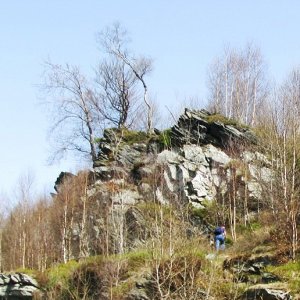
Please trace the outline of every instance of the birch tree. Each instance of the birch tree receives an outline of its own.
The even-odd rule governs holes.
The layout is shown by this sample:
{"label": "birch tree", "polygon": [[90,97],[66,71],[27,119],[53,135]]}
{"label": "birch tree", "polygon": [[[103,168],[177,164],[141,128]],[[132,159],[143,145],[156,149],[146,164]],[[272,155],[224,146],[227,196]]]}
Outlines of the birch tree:
{"label": "birch tree", "polygon": [[239,51],[232,48],[226,48],[221,56],[216,58],[209,68],[208,77],[209,101],[209,109],[215,112],[223,114],[227,117],[236,119],[243,123],[253,126],[257,123],[258,116],[260,112],[259,109],[263,104],[266,99],[268,92],[268,85],[266,79],[265,70],[266,66],[261,53],[259,49],[250,44],[243,49]]}
{"label": "birch tree", "polygon": [[45,67],[45,74],[44,81],[42,85],[43,89],[49,96],[46,102],[51,109],[52,124],[51,129],[51,136],[54,137],[55,145],[54,159],[67,151],[75,151],[87,156],[95,161],[97,154],[95,143],[95,137],[99,137],[99,130],[101,130],[101,124],[99,121],[99,115],[96,115],[93,103],[95,102],[95,94],[90,83],[77,66],[73,66],[68,64],[62,65],[54,64],[50,62],[46,62]]}
{"label": "birch tree", "polygon": [[99,34],[99,41],[101,46],[109,55],[114,57],[125,64],[126,67],[134,74],[135,78],[139,81],[142,86],[143,90],[143,100],[146,107],[147,113],[147,131],[152,133],[153,129],[152,119],[153,117],[153,109],[150,102],[148,94],[148,86],[146,80],[146,76],[151,72],[152,68],[152,60],[145,56],[137,56],[132,53],[128,48],[129,40],[127,32],[123,29],[119,23],[115,23],[113,26],[109,27],[104,31]]}
{"label": "birch tree", "polygon": [[134,122],[134,118],[137,100],[137,94],[136,90],[137,80],[136,76],[127,68],[125,63],[113,57],[111,60],[104,60],[100,63],[96,72],[96,83],[98,92],[97,97],[93,98],[93,103],[98,113],[105,119],[107,123],[117,127],[117,128],[128,127]]}
{"label": "birch tree", "polygon": [[277,210],[283,212],[287,230],[286,235],[289,239],[291,256],[294,260],[298,247],[298,234],[297,221],[300,215],[300,205],[299,201],[300,189],[300,180],[299,182],[300,168],[299,162],[300,158],[300,120],[300,69],[294,69],[279,90],[278,102],[276,106],[276,125],[275,129],[277,134],[276,145],[276,155],[278,162],[277,168],[278,179],[276,192],[279,197],[277,205],[281,205],[283,209]]}

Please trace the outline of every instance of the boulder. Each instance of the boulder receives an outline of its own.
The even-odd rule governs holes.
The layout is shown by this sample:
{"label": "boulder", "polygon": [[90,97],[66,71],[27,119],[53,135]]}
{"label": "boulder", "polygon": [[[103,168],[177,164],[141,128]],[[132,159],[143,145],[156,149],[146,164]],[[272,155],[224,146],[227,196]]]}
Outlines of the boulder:
{"label": "boulder", "polygon": [[239,299],[240,300],[291,300],[292,298],[289,291],[285,285],[281,283],[275,283],[273,284],[260,284],[249,287],[243,294]]}
{"label": "boulder", "polygon": [[22,300],[23,299],[33,299],[34,294],[40,293],[36,280],[25,274],[21,273],[14,274],[10,274],[6,275],[4,274],[0,274],[0,299]]}
{"label": "boulder", "polygon": [[254,284],[255,283],[268,283],[277,281],[281,281],[279,277],[271,273],[265,271],[266,266],[275,264],[274,258],[266,255],[262,256],[253,257],[245,256],[237,257],[225,260],[223,264],[223,268],[231,273],[237,282],[245,282]]}

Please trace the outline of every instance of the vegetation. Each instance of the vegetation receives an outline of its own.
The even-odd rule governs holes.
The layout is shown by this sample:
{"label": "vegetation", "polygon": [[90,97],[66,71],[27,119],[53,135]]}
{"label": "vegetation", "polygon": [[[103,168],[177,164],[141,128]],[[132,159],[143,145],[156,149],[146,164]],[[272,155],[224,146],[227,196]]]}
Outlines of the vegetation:
{"label": "vegetation", "polygon": [[122,134],[123,134],[123,139],[122,137],[123,142],[129,145],[131,145],[135,143],[145,143],[149,139],[149,135],[146,132],[142,131],[137,131],[125,129],[124,130]]}
{"label": "vegetation", "polygon": [[[230,267],[236,260],[243,267],[252,260],[263,258],[271,261],[266,270],[276,275],[296,293],[300,288],[299,230],[300,226],[300,117],[300,70],[295,68],[280,87],[271,101],[260,51],[249,44],[243,51],[226,50],[223,56],[216,60],[209,72],[209,108],[212,114],[207,117],[207,122],[218,122],[240,128],[254,127],[261,139],[257,148],[268,161],[254,168],[246,158],[240,159],[241,150],[230,147],[225,151],[233,159],[225,166],[219,167],[207,159],[208,168],[214,168],[214,175],[217,179],[215,199],[203,202],[197,208],[189,206],[184,195],[186,187],[167,191],[167,173],[174,170],[155,165],[153,157],[149,157],[151,172],[140,175],[139,170],[146,165],[144,161],[133,162],[129,173],[119,171],[119,166],[112,171],[105,180],[94,180],[91,172],[83,171],[62,182],[51,197],[34,198],[31,192],[32,184],[30,180],[21,181],[18,190],[18,204],[6,215],[1,215],[0,247],[1,269],[22,271],[36,277],[47,294],[47,299],[123,299],[138,286],[141,291],[153,299],[237,299],[248,286],[259,281],[253,274],[245,276],[242,269],[234,273]],[[156,142],[163,149],[172,149],[172,133],[170,128],[153,135],[153,108],[148,98],[148,87],[144,78],[151,72],[152,61],[145,57],[138,57],[128,50],[126,35],[118,24],[100,34],[100,42],[107,56],[97,69],[95,82],[88,81],[76,66],[47,64],[48,75],[43,87],[54,96],[51,102],[57,112],[53,128],[59,143],[58,152],[68,149],[89,155],[93,161],[97,158],[97,143],[109,140],[117,146]],[[210,242],[213,226],[225,224],[227,229],[227,252],[215,254]],[[142,103],[146,112],[146,131],[128,130],[145,111],[138,111]],[[139,203],[135,203],[130,197],[130,192],[138,194]],[[113,161],[115,153],[113,149],[107,149],[109,159]],[[252,181],[256,172],[260,186]],[[141,102],[139,98],[138,87],[143,95]],[[189,173],[202,173],[196,168]],[[115,128],[103,130],[108,124]],[[94,138],[104,133],[104,138]],[[174,182],[178,179],[171,176]]]}
{"label": "vegetation", "polygon": [[219,122],[225,125],[229,125],[237,128],[244,129],[249,129],[249,126],[245,125],[241,123],[237,120],[231,118],[225,117],[225,116],[218,113],[213,113],[215,114],[208,115],[205,119],[208,123]]}
{"label": "vegetation", "polygon": [[162,149],[171,149],[172,144],[171,135],[171,129],[166,129],[161,132],[158,139],[158,142]]}

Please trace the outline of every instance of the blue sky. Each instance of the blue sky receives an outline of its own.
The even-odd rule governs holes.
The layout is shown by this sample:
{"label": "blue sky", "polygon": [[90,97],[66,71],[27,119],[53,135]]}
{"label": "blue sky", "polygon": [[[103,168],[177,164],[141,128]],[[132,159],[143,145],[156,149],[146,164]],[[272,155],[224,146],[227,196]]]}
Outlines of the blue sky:
{"label": "blue sky", "polygon": [[101,57],[95,38],[97,32],[116,21],[120,22],[128,31],[132,39],[132,47],[135,52],[151,56],[154,60],[154,70],[148,83],[150,90],[162,107],[166,105],[172,109],[181,100],[194,96],[206,99],[206,74],[208,66],[217,55],[221,53],[224,45],[229,44],[233,47],[243,47],[249,40],[259,46],[268,64],[270,76],[280,82],[290,69],[300,64],[300,20],[299,16],[300,1],[257,0],[247,1],[155,0],[149,1],[125,0],[84,0],[25,0],[1,0],[0,5],[0,120],[1,124],[0,131],[0,193],[11,193],[19,177],[28,171],[35,174],[36,186],[39,191],[51,191],[55,180],[61,170],[72,171],[81,166],[81,161],[75,161],[70,157],[53,166],[47,166],[46,162],[49,154],[47,132],[50,122],[42,108],[38,104],[38,91],[35,85],[41,83],[40,78],[43,71],[43,61],[50,57],[52,62],[78,64],[88,75]]}

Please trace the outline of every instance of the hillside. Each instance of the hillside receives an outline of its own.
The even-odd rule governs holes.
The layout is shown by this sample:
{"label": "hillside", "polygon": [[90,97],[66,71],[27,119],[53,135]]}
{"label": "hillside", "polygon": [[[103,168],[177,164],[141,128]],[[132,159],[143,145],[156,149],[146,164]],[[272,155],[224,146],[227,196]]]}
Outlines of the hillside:
{"label": "hillside", "polygon": [[[264,141],[246,126],[204,110],[196,111],[186,109],[175,125],[168,129],[151,134],[123,129],[107,129],[99,141],[99,152],[92,169],[74,174],[62,172],[55,183],[56,193],[48,203],[41,208],[36,205],[28,216],[34,221],[26,233],[32,239],[21,256],[14,247],[14,252],[9,252],[12,233],[9,219],[3,233],[3,269],[25,272],[35,277],[46,299],[125,299],[130,300],[173,299],[296,299],[300,287],[300,262],[298,258],[298,249],[291,248],[289,238],[278,222],[285,216],[280,214],[282,203],[273,197],[278,192],[275,188],[278,175],[274,157],[268,152]],[[226,250],[216,253],[211,243],[214,227],[225,223],[227,230]],[[23,285],[5,277],[0,283],[3,295],[15,285]],[[22,228],[25,235],[25,222]]]}

